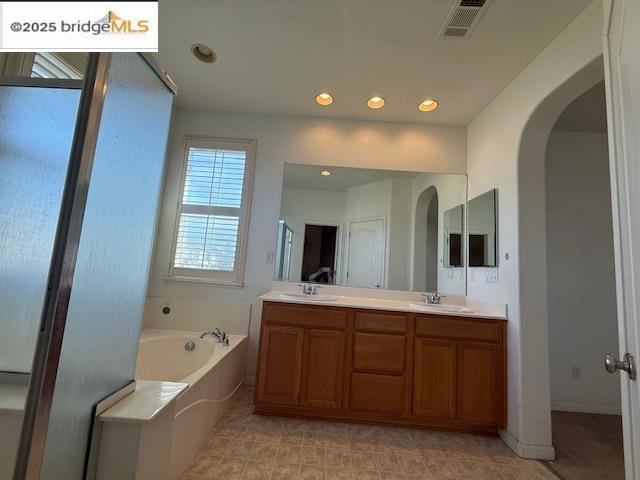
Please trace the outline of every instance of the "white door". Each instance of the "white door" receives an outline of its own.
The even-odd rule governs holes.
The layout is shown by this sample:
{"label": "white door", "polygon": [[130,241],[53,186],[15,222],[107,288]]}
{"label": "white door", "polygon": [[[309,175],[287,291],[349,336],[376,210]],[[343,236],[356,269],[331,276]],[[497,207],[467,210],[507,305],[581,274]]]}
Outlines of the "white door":
{"label": "white door", "polygon": [[[620,360],[627,354],[635,358],[636,369],[640,352],[640,119],[640,54],[638,48],[640,44],[640,2],[636,0],[605,0],[605,30],[604,45],[610,154],[618,315],[620,352],[616,352]],[[628,373],[620,371],[622,391],[622,409],[626,479],[640,479],[640,386],[638,380],[632,380]]]}
{"label": "white door", "polygon": [[384,288],[385,253],[385,238],[386,232],[384,219],[375,219],[373,220],[359,221],[350,223],[347,280],[348,286]]}

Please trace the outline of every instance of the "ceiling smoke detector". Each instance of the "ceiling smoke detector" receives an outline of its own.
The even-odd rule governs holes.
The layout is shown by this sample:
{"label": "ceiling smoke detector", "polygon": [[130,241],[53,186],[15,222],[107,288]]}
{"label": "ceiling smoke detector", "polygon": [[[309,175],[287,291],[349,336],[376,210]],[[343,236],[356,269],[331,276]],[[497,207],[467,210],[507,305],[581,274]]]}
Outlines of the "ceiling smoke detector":
{"label": "ceiling smoke detector", "polygon": [[490,0],[456,0],[438,36],[441,37],[468,38],[477,25],[480,19],[488,7]]}

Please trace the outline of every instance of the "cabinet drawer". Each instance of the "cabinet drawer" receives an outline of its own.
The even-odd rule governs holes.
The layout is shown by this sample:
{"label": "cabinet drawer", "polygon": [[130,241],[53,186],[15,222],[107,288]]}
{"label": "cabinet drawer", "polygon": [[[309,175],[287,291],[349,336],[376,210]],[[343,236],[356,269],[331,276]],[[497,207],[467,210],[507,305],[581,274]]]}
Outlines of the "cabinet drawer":
{"label": "cabinet drawer", "polygon": [[295,306],[265,302],[263,315],[264,321],[269,324],[287,325],[314,328],[337,329],[343,330],[346,328],[347,312],[344,310],[314,306],[313,307]]}
{"label": "cabinet drawer", "polygon": [[368,331],[390,333],[406,333],[407,329],[407,316],[403,314],[380,313],[374,312],[357,312],[355,315],[355,327],[356,331]]}
{"label": "cabinet drawer", "polygon": [[403,374],[405,369],[405,336],[368,333],[356,333],[354,337],[353,362],[353,368],[359,370],[367,370],[379,372]]}
{"label": "cabinet drawer", "polygon": [[438,316],[428,316],[420,315],[416,317],[416,335],[433,337],[452,338],[465,340],[469,339],[496,342],[501,341],[501,326],[498,321],[484,320],[456,319],[450,317]]}
{"label": "cabinet drawer", "polygon": [[366,374],[362,373],[352,373],[351,386],[350,405],[353,410],[398,415],[402,414],[404,406],[405,385],[405,381],[403,377],[395,376]]}

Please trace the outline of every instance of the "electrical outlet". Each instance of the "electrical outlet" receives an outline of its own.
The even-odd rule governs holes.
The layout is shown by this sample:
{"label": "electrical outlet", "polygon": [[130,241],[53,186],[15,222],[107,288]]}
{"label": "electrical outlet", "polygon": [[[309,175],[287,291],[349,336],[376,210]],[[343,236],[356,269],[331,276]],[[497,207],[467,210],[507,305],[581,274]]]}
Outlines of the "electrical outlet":
{"label": "electrical outlet", "polygon": [[265,257],[265,263],[269,265],[274,264],[275,260],[275,252],[271,251],[267,251]]}
{"label": "electrical outlet", "polygon": [[575,379],[581,379],[581,371],[580,366],[574,365],[573,364],[571,368],[572,370],[572,377]]}
{"label": "electrical outlet", "polygon": [[485,283],[498,283],[498,272],[497,268],[488,268],[490,269],[485,269]]}

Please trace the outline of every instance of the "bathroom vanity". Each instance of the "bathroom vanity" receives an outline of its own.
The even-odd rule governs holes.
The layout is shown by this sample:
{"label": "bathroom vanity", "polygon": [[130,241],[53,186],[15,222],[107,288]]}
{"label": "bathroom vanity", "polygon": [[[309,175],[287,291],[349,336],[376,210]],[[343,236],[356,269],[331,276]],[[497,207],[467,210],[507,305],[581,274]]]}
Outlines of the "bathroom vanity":
{"label": "bathroom vanity", "polygon": [[370,309],[371,299],[336,297],[334,302],[295,301],[275,292],[264,296],[255,399],[255,413],[437,428],[493,434],[506,424],[506,317],[499,315],[457,312],[424,312],[409,302],[386,300],[374,301],[375,307]]}

